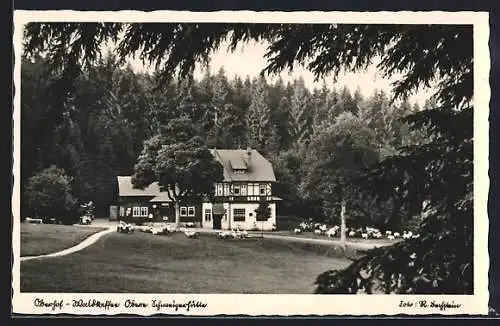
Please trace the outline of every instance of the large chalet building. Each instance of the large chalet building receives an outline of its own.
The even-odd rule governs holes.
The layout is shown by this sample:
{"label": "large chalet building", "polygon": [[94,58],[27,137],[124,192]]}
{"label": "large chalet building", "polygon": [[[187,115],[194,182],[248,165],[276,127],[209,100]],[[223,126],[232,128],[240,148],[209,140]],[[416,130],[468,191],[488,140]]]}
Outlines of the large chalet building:
{"label": "large chalet building", "polygon": [[[272,164],[256,150],[249,148],[245,150],[212,149],[212,154],[216,160],[220,162],[223,167],[223,181],[214,185],[214,197],[212,201],[190,202],[180,202],[180,217],[181,223],[193,222],[198,227],[210,229],[232,229],[237,228],[249,230],[270,230],[276,227],[276,202],[282,199],[272,195],[272,186],[276,181]],[[143,190],[133,188],[130,176],[118,176],[118,197],[117,214],[120,219],[151,221],[175,222],[175,212],[173,204],[166,192],[161,192],[157,183],[152,184]],[[258,221],[255,211],[262,201],[269,203],[270,217],[267,221]]]}

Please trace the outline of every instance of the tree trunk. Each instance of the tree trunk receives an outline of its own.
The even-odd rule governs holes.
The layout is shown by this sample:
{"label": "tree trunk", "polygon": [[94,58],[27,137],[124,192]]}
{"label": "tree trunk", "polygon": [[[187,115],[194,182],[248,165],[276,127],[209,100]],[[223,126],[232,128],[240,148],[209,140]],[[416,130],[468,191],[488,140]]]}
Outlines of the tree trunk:
{"label": "tree trunk", "polygon": [[342,199],[341,206],[341,224],[340,235],[341,245],[344,250],[345,250],[346,244],[346,215],[345,217],[346,209],[346,203],[345,199]]}
{"label": "tree trunk", "polygon": [[176,229],[178,229],[180,224],[180,209],[179,204],[177,201],[174,203],[175,215],[175,225]]}
{"label": "tree trunk", "polygon": [[229,203],[227,213],[226,212],[228,223],[228,229],[231,230],[232,230],[231,215],[231,203]]}

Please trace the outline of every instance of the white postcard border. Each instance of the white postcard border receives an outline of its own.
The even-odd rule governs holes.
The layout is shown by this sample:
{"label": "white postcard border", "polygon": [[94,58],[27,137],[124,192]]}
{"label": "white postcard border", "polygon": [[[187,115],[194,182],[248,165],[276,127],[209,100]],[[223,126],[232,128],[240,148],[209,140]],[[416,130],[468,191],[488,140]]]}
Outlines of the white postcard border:
{"label": "white postcard border", "polygon": [[[14,140],[13,165],[14,183],[12,205],[14,219],[13,224],[13,312],[20,314],[52,314],[101,315],[132,314],[148,316],[156,314],[216,315],[357,315],[440,314],[444,315],[467,314],[487,314],[489,297],[488,286],[489,257],[488,252],[488,224],[487,205],[489,186],[488,136],[489,126],[488,122],[490,91],[489,79],[490,61],[488,42],[489,36],[488,13],[482,12],[321,12],[267,12],[233,11],[205,12],[167,11],[144,12],[136,11],[117,11],[101,12],[60,10],[54,11],[14,11],[14,36],[13,41],[15,52],[14,79],[15,89],[13,118],[14,122]],[[60,293],[20,293],[20,175],[20,65],[22,30],[23,23],[37,22],[73,21],[154,22],[235,22],[284,23],[392,23],[415,24],[474,24],[474,193],[474,280],[475,288],[474,295],[281,295],[233,294],[134,294]],[[421,300],[437,303],[433,309],[418,307]],[[126,307],[127,302],[146,303],[148,307]],[[37,307],[37,300],[53,304],[53,308]],[[442,309],[441,302],[460,305],[460,307]],[[402,301],[416,304],[408,309],[399,307]],[[152,305],[152,300],[166,304],[159,308]],[[93,308],[84,306],[93,302]],[[96,307],[96,302],[100,302],[101,307]]]}

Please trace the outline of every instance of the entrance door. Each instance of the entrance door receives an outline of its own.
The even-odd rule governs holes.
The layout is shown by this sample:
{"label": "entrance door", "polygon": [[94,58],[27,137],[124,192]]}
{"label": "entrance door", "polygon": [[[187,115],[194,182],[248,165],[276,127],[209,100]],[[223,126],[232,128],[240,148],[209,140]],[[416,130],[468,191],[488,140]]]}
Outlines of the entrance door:
{"label": "entrance door", "polygon": [[217,230],[221,229],[221,227],[222,215],[213,214],[213,229],[217,229]]}

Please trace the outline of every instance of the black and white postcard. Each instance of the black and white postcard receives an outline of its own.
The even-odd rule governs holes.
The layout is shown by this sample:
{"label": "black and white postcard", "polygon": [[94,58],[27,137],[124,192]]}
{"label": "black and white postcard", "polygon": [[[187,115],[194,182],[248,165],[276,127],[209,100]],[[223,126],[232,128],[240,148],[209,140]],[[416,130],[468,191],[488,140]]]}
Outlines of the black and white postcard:
{"label": "black and white postcard", "polygon": [[490,69],[488,12],[261,12],[239,11],[202,12],[174,11],[139,12],[14,11],[14,43],[15,51],[13,237],[13,312],[18,314],[131,315],[247,316],[334,315],[484,315],[488,313],[488,122],[490,90],[488,78]]}

